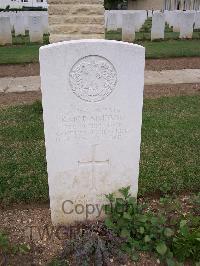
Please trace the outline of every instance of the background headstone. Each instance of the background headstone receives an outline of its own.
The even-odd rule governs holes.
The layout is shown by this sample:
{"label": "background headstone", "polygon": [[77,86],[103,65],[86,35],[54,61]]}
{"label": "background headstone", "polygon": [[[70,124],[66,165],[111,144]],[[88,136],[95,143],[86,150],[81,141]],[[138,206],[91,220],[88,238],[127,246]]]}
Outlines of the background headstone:
{"label": "background headstone", "polygon": [[173,32],[180,32],[181,21],[182,15],[182,11],[178,11],[177,13],[177,10],[174,14],[173,21]]}
{"label": "background headstone", "polygon": [[17,14],[15,18],[14,31],[15,29],[15,36],[21,35],[25,35],[25,31],[24,16],[23,17],[22,13],[18,14]]}
{"label": "background headstone", "polygon": [[193,33],[193,29],[194,19],[195,13],[191,12],[183,12],[181,19],[180,28],[180,38],[192,38]]}
{"label": "background headstone", "polygon": [[29,16],[29,30],[30,42],[43,42],[43,29],[42,20],[41,16]]}
{"label": "background headstone", "polygon": [[197,11],[195,15],[195,22],[194,29],[200,29],[200,11]]}
{"label": "background headstone", "polygon": [[122,42],[102,40],[82,40],[61,43],[40,47],[40,60],[41,82],[46,151],[50,198],[51,213],[53,224],[66,224],[76,221],[82,221],[86,219],[85,209],[80,215],[76,211],[76,207],[90,204],[95,208],[94,213],[87,218],[94,219],[99,215],[96,205],[100,210],[105,201],[105,194],[117,192],[119,188],[130,186],[132,195],[137,197],[140,151],[143,96],[145,53],[145,49],[140,46]]}
{"label": "background headstone", "polygon": [[152,17],[152,23],[151,36],[151,40],[160,39],[164,39],[165,22],[165,18],[163,13],[159,12],[154,12],[153,16]]}
{"label": "background headstone", "polygon": [[43,32],[44,34],[48,34],[49,32],[48,16],[48,15],[49,14],[42,14],[41,18],[42,17]]}
{"label": "background headstone", "polygon": [[133,14],[125,14],[123,15],[122,32],[122,40],[128,42],[133,42],[135,39],[135,22],[136,16],[133,12]]}
{"label": "background headstone", "polygon": [[118,18],[116,12],[111,11],[108,13],[107,22],[107,27],[106,25],[107,31],[116,31],[118,27]]}
{"label": "background headstone", "polygon": [[12,44],[12,39],[11,28],[10,17],[6,16],[0,16],[0,43],[1,45],[8,44]]}

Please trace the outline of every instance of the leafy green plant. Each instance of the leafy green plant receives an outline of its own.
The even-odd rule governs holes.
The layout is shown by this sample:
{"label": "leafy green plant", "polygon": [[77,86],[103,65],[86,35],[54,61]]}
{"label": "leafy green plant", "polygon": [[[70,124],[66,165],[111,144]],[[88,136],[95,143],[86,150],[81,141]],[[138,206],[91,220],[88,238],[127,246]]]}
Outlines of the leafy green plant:
{"label": "leafy green plant", "polygon": [[105,206],[105,210],[108,215],[105,221],[106,226],[119,236],[127,239],[122,249],[130,254],[134,260],[138,258],[137,251],[147,251],[156,252],[161,259],[165,258],[172,259],[173,255],[171,249],[172,238],[174,234],[174,230],[171,228],[166,226],[166,218],[161,215],[156,215],[151,212],[150,211],[146,212],[143,204],[138,204],[135,198],[131,197],[130,192],[129,194],[130,187],[119,189],[122,196],[121,198],[117,198],[112,194],[106,196],[110,203],[109,205]]}
{"label": "leafy green plant", "polygon": [[174,254],[177,258],[179,261],[183,262],[187,259],[191,259],[193,261],[200,262],[200,228],[193,228],[191,229],[188,225],[186,220],[182,220],[180,223],[180,228],[177,235],[173,240],[173,242],[172,249]]}
{"label": "leafy green plant", "polygon": [[[160,259],[165,261],[170,266],[177,265],[178,261],[183,262],[189,259],[190,260],[197,263],[196,266],[200,261],[200,220],[199,216],[191,215],[192,214],[187,215],[185,220],[181,220],[182,213],[177,211],[181,207],[179,201],[171,198],[167,196],[161,199],[160,202],[161,206],[165,206],[165,210],[167,216],[162,215],[161,212],[157,215],[149,211],[149,208],[145,208],[144,204],[137,203],[135,198],[131,197],[131,194],[129,193],[130,187],[119,189],[121,197],[116,197],[113,193],[106,196],[109,201],[109,204],[105,206],[105,210],[108,215],[105,221],[106,226],[119,236],[126,240],[122,248],[125,251],[131,256],[133,260],[138,259],[138,252],[143,251],[154,252]],[[166,209],[177,212],[176,221],[171,223],[170,215]],[[199,198],[195,196],[194,202],[199,203]],[[171,207],[169,203],[171,200]]]}
{"label": "leafy green plant", "polygon": [[9,248],[9,242],[8,237],[5,233],[1,232],[0,233],[0,250],[4,251],[2,252],[7,252]]}
{"label": "leafy green plant", "polygon": [[14,245],[16,244],[11,244],[7,235],[6,233],[0,232],[0,265],[7,265],[7,255],[10,254],[17,254],[15,253],[25,254],[29,252],[30,248],[30,247],[24,244],[20,244]]}

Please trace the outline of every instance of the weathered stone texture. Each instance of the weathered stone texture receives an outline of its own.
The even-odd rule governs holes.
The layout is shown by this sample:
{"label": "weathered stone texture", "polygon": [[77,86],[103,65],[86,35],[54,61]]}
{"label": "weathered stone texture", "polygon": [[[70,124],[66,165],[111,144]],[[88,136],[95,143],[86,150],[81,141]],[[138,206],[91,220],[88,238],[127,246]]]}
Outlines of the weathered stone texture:
{"label": "weathered stone texture", "polygon": [[104,38],[104,9],[102,0],[49,0],[49,14],[50,36],[50,41],[51,43],[60,41],[76,39],[85,39],[96,38],[100,39]]}

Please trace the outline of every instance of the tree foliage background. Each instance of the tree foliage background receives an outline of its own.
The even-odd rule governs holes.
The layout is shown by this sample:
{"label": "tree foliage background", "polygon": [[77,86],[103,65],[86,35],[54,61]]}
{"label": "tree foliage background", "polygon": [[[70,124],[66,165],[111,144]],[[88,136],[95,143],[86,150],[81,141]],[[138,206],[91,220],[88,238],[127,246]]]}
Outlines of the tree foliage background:
{"label": "tree foliage background", "polygon": [[127,0],[104,0],[104,6],[106,10],[112,10],[121,9],[122,6],[126,6],[127,4]]}

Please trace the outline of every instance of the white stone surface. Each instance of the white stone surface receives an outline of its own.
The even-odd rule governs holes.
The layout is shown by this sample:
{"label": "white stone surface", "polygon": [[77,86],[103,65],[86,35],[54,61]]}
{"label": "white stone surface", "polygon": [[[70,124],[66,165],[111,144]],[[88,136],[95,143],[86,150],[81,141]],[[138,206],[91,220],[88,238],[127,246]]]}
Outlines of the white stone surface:
{"label": "white stone surface", "polygon": [[[74,210],[81,203],[85,209],[87,204],[92,204],[95,210],[93,214],[89,215],[88,219],[96,219],[99,214],[97,207],[101,210],[101,205],[106,202],[104,194],[115,192],[122,187],[131,186],[131,192],[133,196],[137,196],[139,167],[141,133],[144,75],[145,49],[140,46],[122,42],[101,40],[80,40],[53,44],[40,48],[40,63],[44,126],[51,211],[53,224],[66,224],[86,219],[86,212],[79,214]],[[72,210],[71,215],[67,213]]]}
{"label": "white stone surface", "polygon": [[138,18],[135,20],[135,24],[134,26],[136,31],[138,32],[144,23],[147,18],[147,11],[145,10],[115,10],[107,11],[106,9],[105,14],[105,28],[107,28],[107,30],[116,30],[120,28],[122,28],[123,15],[132,14],[136,14],[134,15]]}
{"label": "white stone surface", "polygon": [[122,40],[126,42],[133,42],[135,39],[135,24],[136,16],[133,12],[132,14],[123,14],[122,32]]}
{"label": "white stone surface", "polygon": [[195,22],[194,29],[200,29],[200,11],[197,11],[195,15]]}
{"label": "white stone surface", "polygon": [[11,44],[12,44],[12,38],[11,29],[10,18],[7,16],[0,16],[0,45]]}
{"label": "white stone surface", "polygon": [[151,36],[151,40],[160,39],[164,39],[165,22],[165,18],[163,13],[159,12],[154,12],[153,16],[152,17],[152,23]]}
{"label": "white stone surface", "polygon": [[22,14],[18,14],[17,16],[16,14],[14,27],[15,31],[15,36],[21,35],[25,35],[25,31],[24,16]]}
{"label": "white stone surface", "polygon": [[48,14],[43,14],[42,17],[43,33],[46,34],[50,33],[49,32],[49,27],[48,18]]}
{"label": "white stone surface", "polygon": [[106,25],[107,31],[112,31],[110,30],[116,31],[117,29],[118,22],[117,19],[117,14],[115,12],[111,11],[108,13],[107,20],[107,27]]}
{"label": "white stone surface", "polygon": [[148,10],[148,18],[152,18],[152,10]]}
{"label": "white stone surface", "polygon": [[30,42],[43,42],[43,32],[42,17],[40,16],[29,16],[29,30]]}
{"label": "white stone surface", "polygon": [[173,32],[180,32],[181,23],[182,17],[183,12],[181,11],[176,11],[175,13],[174,11],[173,20]]}
{"label": "white stone surface", "polygon": [[193,33],[193,29],[194,19],[195,13],[193,12],[183,12],[181,19],[180,28],[180,38],[192,38]]}

